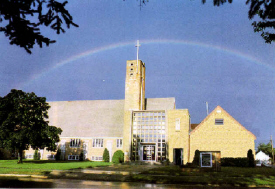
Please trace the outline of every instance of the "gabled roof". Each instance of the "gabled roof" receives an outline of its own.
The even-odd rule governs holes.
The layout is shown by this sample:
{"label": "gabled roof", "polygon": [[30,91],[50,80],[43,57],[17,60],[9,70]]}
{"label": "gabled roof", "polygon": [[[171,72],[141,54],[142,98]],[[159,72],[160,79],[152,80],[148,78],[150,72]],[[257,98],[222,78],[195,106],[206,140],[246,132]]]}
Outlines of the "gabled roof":
{"label": "gabled roof", "polygon": [[236,120],[227,112],[220,106],[218,106],[202,121],[198,126],[194,127],[196,128],[189,133],[191,134],[197,131],[214,113],[218,111],[222,111],[225,114],[238,125],[246,131],[252,136],[253,136],[255,140],[256,138],[256,137],[253,133],[249,131]]}
{"label": "gabled roof", "polygon": [[270,158],[268,155],[261,151],[257,153],[255,157],[255,160],[269,160]]}

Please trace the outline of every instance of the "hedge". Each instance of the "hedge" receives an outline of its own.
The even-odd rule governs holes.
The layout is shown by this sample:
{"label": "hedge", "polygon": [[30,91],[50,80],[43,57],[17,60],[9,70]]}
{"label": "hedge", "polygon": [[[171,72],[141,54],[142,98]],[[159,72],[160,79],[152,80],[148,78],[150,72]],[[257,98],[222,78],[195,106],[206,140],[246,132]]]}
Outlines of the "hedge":
{"label": "hedge", "polygon": [[249,165],[249,159],[245,157],[246,158],[221,158],[221,166],[230,167],[248,167]]}

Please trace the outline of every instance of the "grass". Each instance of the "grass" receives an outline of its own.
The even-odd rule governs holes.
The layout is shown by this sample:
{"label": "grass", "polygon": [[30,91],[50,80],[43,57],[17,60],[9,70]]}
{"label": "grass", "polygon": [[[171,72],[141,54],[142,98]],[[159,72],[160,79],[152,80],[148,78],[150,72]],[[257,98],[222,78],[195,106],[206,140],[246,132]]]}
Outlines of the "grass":
{"label": "grass", "polygon": [[271,168],[265,167],[246,168],[240,167],[222,167],[221,172],[209,172],[201,171],[197,168],[181,168],[177,166],[167,166],[163,167],[157,168],[142,172],[142,174],[162,175],[181,176],[212,176],[233,177],[242,177],[263,176],[275,176],[275,170]]}
{"label": "grass", "polygon": [[275,187],[275,171],[273,168],[261,167],[252,168],[230,167],[222,167],[221,172],[209,172],[201,171],[198,169],[182,168],[175,166],[169,166],[157,168],[142,172],[140,175],[133,175],[133,179],[140,181],[147,181],[159,183],[168,183],[191,184],[214,185],[222,185],[227,184],[225,185],[242,186],[270,186]]}
{"label": "grass", "polygon": [[45,160],[33,161],[25,160],[24,159],[23,164],[17,164],[17,160],[0,160],[0,174],[31,174],[42,175],[53,170],[61,170],[80,169],[94,167],[103,166],[107,166],[111,165],[111,163],[101,162],[79,161],[53,161]]}
{"label": "grass", "polygon": [[[150,183],[177,184],[212,186],[226,185],[233,186],[242,186],[246,187],[249,186],[264,187],[266,186],[271,187],[275,187],[275,171],[273,168],[261,167],[252,168],[230,167],[222,167],[221,172],[210,172],[202,171],[197,168],[181,168],[177,166],[147,165],[112,165],[111,163],[83,161],[84,162],[76,161],[42,161],[44,160],[36,161],[29,161],[25,160],[22,164],[17,164],[17,160],[0,160],[0,174],[27,174],[44,175],[54,170],[65,170],[80,169],[94,167],[95,170],[110,171],[118,171],[141,172],[140,174],[131,174],[126,176],[119,174],[87,174],[83,172],[76,173],[73,171],[63,172],[57,177],[60,178],[89,180],[114,181],[145,182]],[[51,173],[52,178],[58,178],[53,175]],[[109,165],[113,166],[107,167]]]}

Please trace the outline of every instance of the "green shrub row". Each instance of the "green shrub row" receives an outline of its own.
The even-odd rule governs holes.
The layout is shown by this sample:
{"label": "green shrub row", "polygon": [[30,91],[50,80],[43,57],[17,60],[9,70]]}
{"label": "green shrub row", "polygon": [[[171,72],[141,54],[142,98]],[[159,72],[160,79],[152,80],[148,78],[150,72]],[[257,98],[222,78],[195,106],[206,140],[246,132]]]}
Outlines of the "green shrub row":
{"label": "green shrub row", "polygon": [[248,158],[221,158],[221,166],[230,167],[249,167],[249,162]]}

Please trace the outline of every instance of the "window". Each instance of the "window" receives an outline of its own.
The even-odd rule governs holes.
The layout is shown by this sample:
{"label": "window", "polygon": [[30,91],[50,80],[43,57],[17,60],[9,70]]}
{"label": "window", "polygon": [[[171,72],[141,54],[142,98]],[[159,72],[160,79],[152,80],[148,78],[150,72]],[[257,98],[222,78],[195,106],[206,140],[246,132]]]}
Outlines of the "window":
{"label": "window", "polygon": [[155,149],[155,154],[154,161],[162,161],[166,159],[166,145],[165,147],[166,139],[166,118],[165,111],[135,111],[134,113],[133,111],[132,133],[132,152],[131,156],[133,160],[144,160],[144,157],[140,152],[141,143],[155,143],[156,148]]}
{"label": "window", "polygon": [[130,73],[130,77],[134,76],[133,75],[133,73]]}
{"label": "window", "polygon": [[25,157],[25,159],[33,159],[33,154],[26,154]]}
{"label": "window", "polygon": [[131,63],[131,66],[133,66],[133,63]]}
{"label": "window", "polygon": [[130,71],[133,71],[133,68],[131,68]]}
{"label": "window", "polygon": [[93,147],[103,147],[103,139],[93,139]]}
{"label": "window", "polygon": [[68,160],[79,160],[79,155],[69,155],[68,158]]}
{"label": "window", "polygon": [[205,153],[201,153],[200,156],[201,167],[212,167],[212,153],[207,153],[207,152]]}
{"label": "window", "polygon": [[176,131],[180,131],[180,118],[177,118],[175,122],[175,129]]}
{"label": "window", "polygon": [[122,148],[122,139],[117,139],[117,148]]}
{"label": "window", "polygon": [[224,119],[215,119],[215,125],[223,125],[224,123]]}
{"label": "window", "polygon": [[101,156],[92,156],[91,159],[93,161],[102,161],[103,159],[103,157]]}
{"label": "window", "polygon": [[49,154],[48,156],[47,154],[47,159],[50,160],[55,160],[55,155],[53,154]]}
{"label": "window", "polygon": [[70,142],[70,147],[80,147],[81,143],[81,140],[79,139],[71,139]]}

